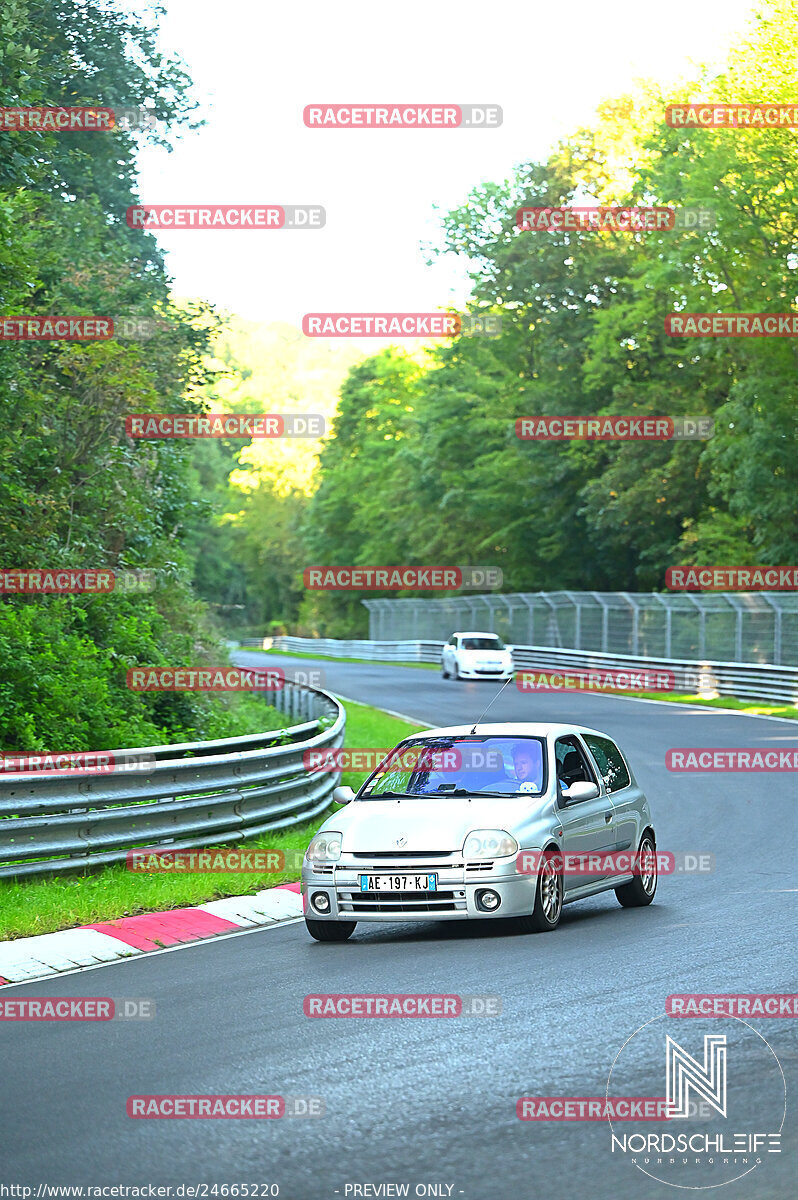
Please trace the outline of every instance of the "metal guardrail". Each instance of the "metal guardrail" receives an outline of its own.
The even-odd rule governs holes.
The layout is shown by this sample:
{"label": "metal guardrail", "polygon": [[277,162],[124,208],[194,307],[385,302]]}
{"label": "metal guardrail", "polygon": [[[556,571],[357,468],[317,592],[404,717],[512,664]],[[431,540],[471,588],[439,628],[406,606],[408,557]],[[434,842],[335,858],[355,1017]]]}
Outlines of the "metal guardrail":
{"label": "metal guardrail", "polygon": [[673,671],[676,692],[706,696],[727,696],[742,699],[765,700],[775,703],[798,704],[798,668],[705,661],[694,661],[628,656],[606,655],[593,652],[537,647],[512,646],[515,668],[566,669],[666,670]]}
{"label": "metal guardrail", "polygon": [[413,662],[439,662],[443,643],[434,641],[426,642],[411,641],[381,642],[366,640],[310,639],[282,635],[258,639],[245,639],[240,643],[243,648],[273,649],[288,653],[308,653],[340,658],[351,657],[368,659],[372,661]]}
{"label": "metal guardrail", "polygon": [[0,878],[59,873],[124,861],[129,849],[159,846],[183,850],[228,843],[293,825],[324,812],[341,772],[307,775],[303,760],[305,750],[343,745],[346,715],[340,701],[325,691],[287,681],[281,690],[259,692],[273,707],[301,722],[279,730],[213,741],[114,751],[115,756],[147,756],[156,762],[145,769],[116,768],[109,774],[0,774]]}
{"label": "metal guardrail", "polygon": [[[590,651],[580,651],[548,646],[510,645],[515,669],[609,669],[634,670],[663,668],[674,672],[676,689],[687,694],[714,695],[798,705],[798,668],[773,665],[604,654]],[[358,657],[372,661],[439,662],[444,641],[412,641],[378,642],[362,640],[310,639],[282,636],[252,643],[288,653],[315,653],[335,657]]]}

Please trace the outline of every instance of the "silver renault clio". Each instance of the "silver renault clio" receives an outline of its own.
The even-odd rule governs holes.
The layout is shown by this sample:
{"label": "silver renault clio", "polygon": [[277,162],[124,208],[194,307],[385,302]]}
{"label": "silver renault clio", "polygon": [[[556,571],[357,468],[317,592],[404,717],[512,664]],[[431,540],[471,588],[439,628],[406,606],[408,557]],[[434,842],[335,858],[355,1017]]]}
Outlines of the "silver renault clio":
{"label": "silver renault clio", "polygon": [[612,888],[623,907],[650,905],[657,885],[656,838],[649,805],[618,745],[604,733],[572,724],[489,724],[433,729],[402,741],[380,764],[355,795],[350,787],[335,788],[333,800],[346,806],[329,817],[310,842],[303,861],[301,886],[307,930],[318,941],[345,941],[359,922],[516,918],[522,931],[541,932],[557,928],[563,905]]}

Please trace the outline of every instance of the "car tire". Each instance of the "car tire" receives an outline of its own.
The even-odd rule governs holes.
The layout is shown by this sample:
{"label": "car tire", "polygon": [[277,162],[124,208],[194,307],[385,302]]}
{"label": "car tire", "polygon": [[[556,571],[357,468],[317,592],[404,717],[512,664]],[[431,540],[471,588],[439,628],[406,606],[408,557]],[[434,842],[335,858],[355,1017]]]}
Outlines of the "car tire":
{"label": "car tire", "polygon": [[453,670],[452,677],[455,681],[459,681],[460,677],[459,668],[457,661],[455,659]]}
{"label": "car tire", "polygon": [[651,855],[651,868],[649,872],[644,872],[641,865],[640,873],[635,875],[631,881],[614,889],[619,903],[624,907],[639,907],[646,906],[651,903],[656,892],[657,882],[657,874],[656,851],[653,839],[650,834],[645,834],[642,839],[638,851],[638,857],[646,853]]}
{"label": "car tire", "polygon": [[448,673],[444,664],[441,664],[441,673],[442,679],[447,680],[450,678],[449,673]]}
{"label": "car tire", "polygon": [[316,940],[322,942],[342,942],[348,940],[356,928],[356,922],[336,921],[319,921],[307,918],[305,922],[309,933]]}
{"label": "car tire", "polygon": [[538,875],[533,912],[529,915],[522,916],[517,919],[520,930],[526,933],[549,932],[557,928],[562,913],[563,893],[562,856],[557,852],[549,850],[542,855],[543,861]]}

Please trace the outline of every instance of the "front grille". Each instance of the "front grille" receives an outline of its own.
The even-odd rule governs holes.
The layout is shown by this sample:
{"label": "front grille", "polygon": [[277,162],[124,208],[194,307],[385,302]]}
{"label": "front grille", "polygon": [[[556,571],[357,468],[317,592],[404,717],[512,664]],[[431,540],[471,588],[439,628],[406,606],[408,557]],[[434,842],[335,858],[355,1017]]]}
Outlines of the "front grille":
{"label": "front grille", "polygon": [[388,852],[376,850],[372,852],[354,852],[349,856],[356,859],[391,859],[414,858],[446,858],[451,856],[456,850],[444,851],[433,851],[419,850],[408,851],[404,850]]}
{"label": "front grille", "polygon": [[421,892],[363,893],[357,891],[339,891],[338,896],[339,912],[356,913],[360,912],[381,913],[440,912],[465,910],[466,902],[464,897],[455,898],[454,891]]}
{"label": "front grille", "polygon": [[313,874],[332,875],[334,871],[334,867],[331,865],[325,866],[313,864]]}
{"label": "front grille", "polygon": [[491,861],[483,862],[466,863],[466,872],[489,872],[493,870],[495,862]]}
{"label": "front grille", "polygon": [[[357,884],[361,874],[384,874],[388,875],[396,873],[398,869],[397,864],[379,863],[372,862],[368,867],[348,867],[340,868],[337,877],[338,887],[352,886],[350,879],[342,879],[342,872],[354,873],[357,877]],[[402,864],[402,874],[436,874],[441,884],[441,863],[426,863]],[[452,886],[451,877],[443,881],[443,886]],[[446,864],[444,870],[449,870],[451,866],[458,866],[462,868],[463,864]]]}

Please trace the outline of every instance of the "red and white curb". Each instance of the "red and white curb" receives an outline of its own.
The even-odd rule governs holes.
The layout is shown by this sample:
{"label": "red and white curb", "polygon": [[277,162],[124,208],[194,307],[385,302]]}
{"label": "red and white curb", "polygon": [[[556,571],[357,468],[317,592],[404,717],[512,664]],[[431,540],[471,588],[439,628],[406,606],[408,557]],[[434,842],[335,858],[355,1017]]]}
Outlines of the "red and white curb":
{"label": "red and white curb", "polygon": [[302,916],[302,900],[297,882],[266,889],[254,895],[229,897],[193,907],[137,915],[48,934],[0,942],[0,985],[34,980],[85,967],[142,954],[185,943],[205,940],[240,929],[268,925]]}

